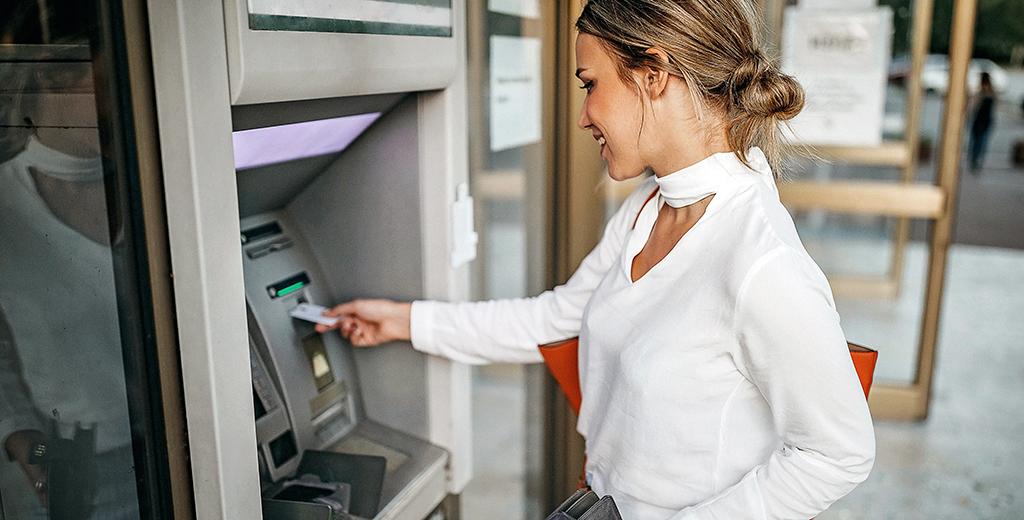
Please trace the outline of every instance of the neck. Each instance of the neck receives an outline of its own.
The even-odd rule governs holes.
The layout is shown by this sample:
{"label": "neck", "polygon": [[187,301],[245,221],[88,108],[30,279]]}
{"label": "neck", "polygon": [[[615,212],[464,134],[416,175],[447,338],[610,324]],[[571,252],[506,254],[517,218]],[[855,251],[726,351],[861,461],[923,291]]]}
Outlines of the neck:
{"label": "neck", "polygon": [[704,214],[708,206],[715,195],[713,194],[690,205],[676,208],[665,203],[659,211],[659,215],[663,215],[675,223],[696,221]]}
{"label": "neck", "polygon": [[716,153],[731,151],[724,133],[717,134],[711,139],[706,138],[707,132],[694,131],[693,125],[687,125],[687,128],[671,129],[664,130],[658,135],[673,136],[660,145],[653,157],[648,164],[656,176],[661,177],[671,174],[690,166]]}

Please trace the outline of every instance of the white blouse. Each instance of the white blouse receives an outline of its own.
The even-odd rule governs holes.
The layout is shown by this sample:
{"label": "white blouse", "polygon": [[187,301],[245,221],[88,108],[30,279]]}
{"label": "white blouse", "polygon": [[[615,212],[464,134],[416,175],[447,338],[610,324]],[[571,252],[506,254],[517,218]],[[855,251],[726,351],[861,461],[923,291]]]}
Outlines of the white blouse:
{"label": "white blouse", "polygon": [[[850,357],[827,280],[802,246],[790,216],[780,202],[774,179],[763,153],[755,147],[748,153],[750,169],[731,153],[717,153],[683,170],[644,182],[612,217],[601,240],[567,283],[536,297],[468,303],[414,302],[412,309],[412,341],[415,349],[466,363],[542,362],[536,345],[579,335],[582,405],[577,428],[586,440],[588,482],[599,495],[612,494],[624,519],[810,519],[866,479],[874,459],[874,436],[870,415]],[[662,202],[676,207],[691,203],[714,192],[705,213],[664,258],[637,281],[630,279],[631,262],[647,242]],[[646,201],[656,188],[660,196]]]}

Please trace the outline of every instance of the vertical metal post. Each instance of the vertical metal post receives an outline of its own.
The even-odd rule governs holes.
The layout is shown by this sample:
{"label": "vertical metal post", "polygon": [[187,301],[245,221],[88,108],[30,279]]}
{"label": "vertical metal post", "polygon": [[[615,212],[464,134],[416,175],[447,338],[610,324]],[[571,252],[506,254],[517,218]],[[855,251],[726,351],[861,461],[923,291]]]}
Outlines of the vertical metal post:
{"label": "vertical metal post", "polygon": [[137,160],[146,253],[149,263],[148,280],[152,302],[155,341],[159,375],[170,489],[173,511],[164,511],[169,517],[196,517],[189,456],[176,317],[174,310],[174,292],[172,287],[167,215],[163,187],[163,174],[160,163],[160,146],[156,118],[156,106],[147,10],[144,3],[122,0],[126,45],[127,65],[131,95],[135,155]]}
{"label": "vertical metal post", "polygon": [[931,252],[927,280],[926,299],[922,324],[921,343],[916,382],[921,393],[919,416],[923,418],[927,416],[930,399],[941,305],[948,253],[955,217],[963,125],[967,96],[967,75],[972,52],[976,11],[976,0],[958,0],[954,5],[949,54],[949,86],[942,123],[941,145],[936,182],[946,194],[946,207],[943,215],[936,220],[933,226],[930,240]]}
{"label": "vertical metal post", "polygon": [[[907,105],[905,113],[905,121],[904,142],[907,148],[907,158],[902,170],[901,182],[908,185],[914,181],[918,164],[918,154],[920,139],[920,115],[922,110],[923,96],[921,81],[921,76],[930,41],[933,0],[915,0],[911,35],[911,65],[905,85],[907,92]],[[893,289],[892,294],[894,298],[899,296],[903,273],[906,246],[909,239],[910,219],[901,217],[897,219],[894,235],[894,249],[889,271],[889,276]]]}
{"label": "vertical metal post", "polygon": [[[603,202],[595,194],[603,175],[603,164],[595,149],[594,141],[574,127],[584,98],[574,85],[576,33],[574,23],[583,6],[583,0],[567,0],[558,4],[559,8],[556,19],[558,24],[556,77],[557,89],[556,153],[554,193],[552,215],[555,224],[553,232],[555,261],[554,270],[557,281],[564,281],[571,275],[577,265],[597,242],[603,228],[602,220]],[[549,413],[545,427],[549,437],[545,447],[546,459],[552,461],[552,470],[547,474],[549,495],[545,497],[546,509],[550,511],[573,490],[583,462],[584,443],[582,438],[575,430],[576,418],[559,392],[557,387],[549,377],[545,392],[545,402]]]}

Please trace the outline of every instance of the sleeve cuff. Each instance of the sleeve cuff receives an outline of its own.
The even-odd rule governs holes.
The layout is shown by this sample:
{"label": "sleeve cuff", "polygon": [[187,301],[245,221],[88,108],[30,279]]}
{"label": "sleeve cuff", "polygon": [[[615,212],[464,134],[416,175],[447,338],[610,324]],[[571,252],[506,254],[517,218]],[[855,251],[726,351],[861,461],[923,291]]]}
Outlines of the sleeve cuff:
{"label": "sleeve cuff", "polygon": [[436,302],[419,300],[412,303],[410,317],[410,330],[411,342],[414,349],[429,354],[436,355],[440,355],[436,347],[434,325],[434,314]]}

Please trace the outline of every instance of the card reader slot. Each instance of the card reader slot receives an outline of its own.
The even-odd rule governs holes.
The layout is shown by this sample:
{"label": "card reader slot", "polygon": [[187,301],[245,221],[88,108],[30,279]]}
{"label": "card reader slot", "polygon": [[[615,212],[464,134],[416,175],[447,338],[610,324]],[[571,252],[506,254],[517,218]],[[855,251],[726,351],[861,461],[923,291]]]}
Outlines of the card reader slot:
{"label": "card reader slot", "polygon": [[306,272],[302,272],[265,287],[271,299],[275,299],[299,292],[306,286],[310,285],[310,279]]}

